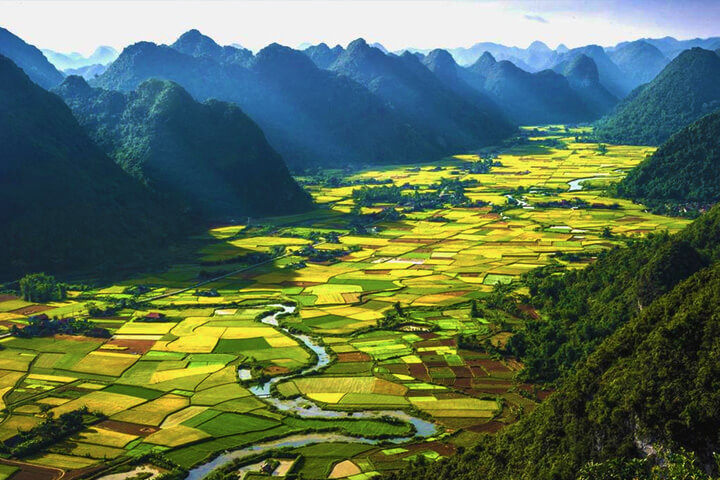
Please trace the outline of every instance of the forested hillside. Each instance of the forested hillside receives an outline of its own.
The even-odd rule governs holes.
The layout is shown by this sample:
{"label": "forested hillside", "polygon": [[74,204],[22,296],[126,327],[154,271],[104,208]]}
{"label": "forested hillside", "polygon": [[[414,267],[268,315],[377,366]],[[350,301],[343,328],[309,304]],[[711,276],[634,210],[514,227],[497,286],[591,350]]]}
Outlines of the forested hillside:
{"label": "forested hillside", "polygon": [[703,116],[720,108],[720,84],[717,80],[720,75],[720,57],[714,52],[696,47],[682,53],[665,67],[653,81],[636,89],[612,114],[597,123],[596,134],[601,141],[638,145],[660,145],[676,132]]}
{"label": "forested hillside", "polygon": [[30,271],[42,270],[56,272],[92,266],[97,271],[105,265],[125,261],[142,259],[149,249],[163,245],[176,233],[179,222],[175,212],[166,208],[137,181],[128,175],[97,147],[82,129],[61,99],[37,86],[10,59],[0,56],[0,169],[0,223],[4,226],[0,231],[0,271],[3,277],[14,277]]}
{"label": "forested hillside", "polygon": [[688,204],[695,204],[699,206],[716,203],[720,200],[720,111],[706,116],[678,132],[667,141],[649,158],[632,170],[615,188],[615,192],[620,196],[631,198],[662,211],[678,206],[682,208]]}
{"label": "forested hillside", "polygon": [[81,77],[69,77],[57,90],[95,140],[126,171],[139,179],[157,193],[179,203],[183,209],[189,208],[201,213],[205,219],[236,219],[252,216],[287,214],[307,210],[311,205],[309,197],[291,177],[281,157],[268,143],[259,127],[235,105],[213,100],[200,105],[182,87],[169,81],[149,80],[141,84],[137,90],[127,94],[91,88]]}
{"label": "forested hillside", "polygon": [[10,59],[28,75],[32,81],[44,88],[48,89],[57,85],[63,80],[63,76],[47,59],[40,50],[24,41],[6,29],[0,27],[0,54]]}
{"label": "forested hillside", "polygon": [[[525,419],[493,436],[488,436],[476,447],[460,455],[436,463],[416,466],[387,478],[438,479],[575,479],[585,467],[584,478],[703,478],[701,468],[692,477],[678,469],[672,477],[652,476],[646,472],[653,462],[631,462],[649,453],[667,454],[685,449],[698,457],[696,467],[713,468],[713,454],[720,446],[717,433],[720,428],[720,351],[718,344],[720,329],[720,262],[720,208],[716,207],[676,237],[656,237],[634,247],[608,253],[587,270],[533,287],[534,298],[544,298],[543,317],[565,315],[554,323],[557,337],[572,337],[593,326],[594,321],[615,317],[619,321],[613,326],[605,325],[607,338],[578,363],[574,370],[568,370],[559,390]],[[632,468],[636,472],[629,476],[610,474]],[[617,302],[607,301],[614,296],[622,296]],[[539,344],[546,341],[539,337],[531,340]],[[629,277],[637,277],[637,281],[625,282]],[[693,469],[686,463],[685,472]]]}

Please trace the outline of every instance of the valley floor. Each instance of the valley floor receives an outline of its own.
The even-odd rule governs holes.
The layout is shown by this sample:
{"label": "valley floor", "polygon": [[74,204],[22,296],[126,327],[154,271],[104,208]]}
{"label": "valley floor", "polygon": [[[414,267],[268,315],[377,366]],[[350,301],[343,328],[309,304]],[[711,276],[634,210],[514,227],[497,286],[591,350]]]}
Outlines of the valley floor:
{"label": "valley floor", "polygon": [[[0,385],[4,410],[0,439],[11,444],[19,429],[28,430],[42,422],[48,411],[57,416],[84,406],[105,415],[86,429],[22,461],[35,465],[87,472],[156,452],[185,469],[200,465],[217,454],[286,437],[326,432],[375,442],[291,445],[269,467],[302,474],[304,478],[369,478],[376,473],[399,468],[422,456],[430,462],[473,444],[479,436],[496,431],[534,408],[551,391],[514,379],[522,364],[496,352],[518,327],[540,315],[529,307],[507,308],[502,301],[526,293],[518,279],[532,269],[553,263],[581,269],[599,252],[653,232],[682,230],[687,220],[653,215],[630,201],[603,196],[603,186],[619,179],[654,149],[581,142],[586,130],[560,127],[528,127],[523,140],[501,151],[489,173],[470,173],[477,156],[462,155],[433,164],[384,167],[341,176],[355,185],[331,187],[332,182],[304,179],[320,209],[305,215],[270,219],[248,226],[223,226],[210,230],[198,255],[165,271],[141,276],[102,289],[72,292],[65,303],[35,304],[10,296],[0,297],[0,326],[25,325],[31,315],[86,316],[89,302],[108,313],[91,320],[112,333],[112,339],[65,336],[0,339]],[[286,378],[273,387],[274,397],[301,398],[298,408],[348,411],[404,411],[435,424],[433,435],[401,444],[381,443],[382,439],[412,436],[416,431],[407,422],[370,418],[317,419],[276,408],[251,392],[254,380],[292,374],[318,361],[318,353],[298,338],[304,333],[331,355],[331,363],[318,374]],[[387,203],[358,208],[351,193],[362,184],[390,181],[408,193],[442,194],[443,180],[461,180],[468,203],[410,212]],[[282,328],[257,321],[280,303],[296,304],[298,313],[278,317]],[[252,460],[246,479],[266,463]],[[459,342],[459,335],[472,337],[471,343]],[[238,368],[248,380],[238,382]]]}

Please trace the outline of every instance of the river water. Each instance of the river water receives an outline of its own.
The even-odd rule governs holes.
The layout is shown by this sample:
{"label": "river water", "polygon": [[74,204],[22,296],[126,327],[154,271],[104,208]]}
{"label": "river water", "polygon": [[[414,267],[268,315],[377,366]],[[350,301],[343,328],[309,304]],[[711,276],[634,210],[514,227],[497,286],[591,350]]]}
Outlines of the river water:
{"label": "river water", "polygon": [[[291,333],[288,329],[281,328],[285,333],[304,344],[316,354],[317,360],[313,365],[296,374],[274,377],[262,384],[256,385],[249,389],[254,395],[281,411],[286,411],[303,418],[319,418],[336,419],[341,418],[364,419],[380,419],[389,417],[414,425],[416,432],[415,437],[399,437],[381,440],[398,444],[408,442],[417,437],[428,437],[437,432],[433,423],[410,415],[402,410],[364,411],[348,412],[325,409],[305,398],[285,399],[272,395],[272,386],[287,379],[306,375],[319,370],[330,364],[331,358],[326,348],[314,338],[308,335]],[[311,433],[307,434],[293,434],[286,437],[257,444],[222,454],[211,461],[192,469],[186,480],[200,480],[214,470],[231,461],[286,447],[300,447],[312,444],[337,442],[352,443],[377,444],[380,440],[364,437],[349,436],[336,433]],[[278,318],[282,314],[293,313],[296,307],[284,305],[271,305],[269,306],[283,309],[261,319],[262,323],[280,328]],[[238,372],[240,378],[246,378],[248,373],[245,369]]]}

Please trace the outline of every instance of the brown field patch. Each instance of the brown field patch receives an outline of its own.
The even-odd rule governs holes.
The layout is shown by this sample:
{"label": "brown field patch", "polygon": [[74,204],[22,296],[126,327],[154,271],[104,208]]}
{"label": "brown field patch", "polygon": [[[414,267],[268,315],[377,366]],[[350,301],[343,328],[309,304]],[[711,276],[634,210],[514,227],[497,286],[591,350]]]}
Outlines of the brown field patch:
{"label": "brown field patch", "polygon": [[264,368],[264,372],[270,375],[279,375],[286,374],[290,372],[290,369],[286,367],[280,366],[271,366]]}
{"label": "brown field patch", "polygon": [[360,299],[361,293],[342,293],[341,295],[345,303],[350,303],[348,304],[356,303],[360,302]]}
{"label": "brown field patch", "polygon": [[502,429],[505,425],[502,423],[494,420],[489,422],[482,424],[470,427],[467,429],[476,433],[491,433],[489,434],[495,433]]}
{"label": "brown field patch", "polygon": [[55,307],[44,305],[31,305],[16,310],[12,310],[11,312],[17,314],[28,316],[34,315],[45,311],[54,309]]}
{"label": "brown field patch", "polygon": [[363,271],[365,275],[387,275],[391,273],[391,270],[387,269],[388,270],[365,270]]}
{"label": "brown field patch", "polygon": [[110,345],[123,348],[125,353],[142,355],[148,352],[152,348],[155,343],[155,340],[136,340],[118,339],[114,339],[109,341],[106,345]]}
{"label": "brown field patch", "polygon": [[408,367],[410,374],[411,375],[416,378],[426,379],[429,378],[428,373],[424,364],[409,364]]}
{"label": "brown field patch", "polygon": [[362,362],[370,361],[372,357],[362,352],[350,352],[346,353],[341,353],[337,354],[339,363]]}
{"label": "brown field patch", "polygon": [[509,372],[511,371],[507,366],[502,363],[498,361],[492,360],[480,360],[480,365],[487,371],[491,374],[494,372]]}
{"label": "brown field patch", "polygon": [[470,369],[473,376],[474,377],[488,377],[488,373],[481,367],[477,366],[471,366]]}
{"label": "brown field patch", "polygon": [[158,427],[148,425],[138,424],[113,420],[106,420],[96,425],[102,428],[118,432],[145,437],[160,430]]}
{"label": "brown field patch", "polygon": [[453,372],[456,378],[468,378],[473,377],[472,373],[470,369],[470,368],[462,366],[453,366],[449,367]]}
{"label": "brown field patch", "polygon": [[524,304],[522,304],[518,306],[520,310],[531,318],[536,320],[540,318],[539,314],[532,306]]}
{"label": "brown field patch", "polygon": [[17,300],[20,298],[16,296],[9,294],[0,294],[0,302],[8,301],[13,300]]}
{"label": "brown field patch", "polygon": [[457,378],[454,384],[452,385],[456,388],[463,389],[471,389],[471,378]]}

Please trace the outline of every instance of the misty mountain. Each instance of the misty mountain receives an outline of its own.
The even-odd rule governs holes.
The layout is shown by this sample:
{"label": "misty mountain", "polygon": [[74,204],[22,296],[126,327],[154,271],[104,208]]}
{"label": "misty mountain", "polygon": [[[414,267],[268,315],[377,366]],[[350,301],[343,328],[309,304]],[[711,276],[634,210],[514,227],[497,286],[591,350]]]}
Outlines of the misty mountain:
{"label": "misty mountain", "polygon": [[40,50],[33,46],[28,44],[21,39],[4,28],[0,27],[0,54],[10,59],[28,75],[32,81],[44,88],[49,89],[61,83],[64,77],[47,59]]}
{"label": "misty mountain", "polygon": [[601,140],[640,145],[659,145],[676,132],[703,116],[720,108],[720,57],[714,52],[697,48],[685,51],[669,63],[653,81],[637,89],[619,106],[613,114],[598,122],[595,133]]}
{"label": "misty mountain", "polygon": [[94,144],[59,97],[40,88],[8,58],[0,56],[0,143],[3,152],[0,156],[0,217],[3,227],[0,231],[0,270],[4,277],[40,270],[58,272],[92,266],[97,271],[101,265],[123,260],[140,259],[146,250],[164,244],[178,225],[177,217],[135,179],[128,175]]}
{"label": "misty mountain", "polygon": [[596,66],[598,71],[600,83],[611,93],[618,98],[623,98],[629,94],[638,84],[633,83],[610,58],[602,47],[595,45],[590,45],[572,49],[565,53],[558,56],[557,63],[561,63],[569,61],[580,55],[584,55],[592,59]]}
{"label": "misty mountain", "polygon": [[132,91],[145,80],[152,78],[171,80],[179,84],[198,100],[202,101],[213,98],[237,103],[263,129],[271,143],[294,169],[315,165],[338,165],[429,160],[448,152],[432,139],[423,138],[414,128],[411,121],[390,110],[382,100],[354,81],[318,67],[303,53],[275,44],[264,48],[248,62],[236,63],[231,58],[218,61],[207,56],[196,57],[182,53],[170,47],[141,42],[126,48],[106,72],[93,82],[95,86],[113,90]]}
{"label": "misty mountain", "polygon": [[501,117],[499,109],[487,100],[483,105],[472,101],[445,85],[413,54],[406,52],[400,56],[387,55],[380,50],[370,46],[362,39],[357,39],[348,46],[331,66],[331,70],[352,79],[365,86],[382,99],[396,111],[411,119],[424,134],[435,139],[442,145],[452,145],[458,150],[469,149],[501,139],[512,132],[512,126]]}
{"label": "misty mountain", "polygon": [[78,69],[94,65],[108,65],[117,58],[119,54],[113,47],[107,46],[99,46],[90,56],[86,57],[81,54],[76,52],[68,53],[62,53],[47,49],[43,49],[42,52],[53,65],[59,70]]}
{"label": "misty mountain", "polygon": [[465,66],[469,66],[476,62],[485,52],[489,52],[493,57],[499,61],[507,60],[524,70],[530,72],[536,72],[550,68],[558,62],[558,56],[560,52],[553,51],[543,42],[535,41],[526,49],[515,47],[511,47],[491,42],[480,42],[468,48],[453,48],[448,50],[460,65]]}
{"label": "misty mountain", "polygon": [[57,90],[98,144],[126,171],[137,178],[157,193],[177,202],[184,208],[199,211],[204,218],[221,219],[296,213],[308,209],[311,204],[309,197],[292,179],[281,157],[268,143],[259,127],[235,105],[214,100],[199,104],[182,87],[169,81],[149,80],[142,83],[136,91],[125,93],[91,88],[81,77],[68,77]]}
{"label": "misty mountain", "polygon": [[[474,125],[484,127],[469,138],[465,129],[455,133],[445,127],[446,136],[439,136],[428,130],[425,112],[418,118],[409,117],[406,112],[392,107],[387,101],[346,75],[318,68],[305,53],[275,44],[265,47],[249,61],[232,56],[218,56],[216,49],[200,36],[192,34],[196,45],[189,41],[182,41],[182,51],[198,54],[193,56],[170,47],[141,42],[126,48],[116,62],[93,83],[101,88],[131,91],[146,79],[157,78],[171,80],[182,86],[199,101],[215,98],[236,103],[262,127],[271,143],[294,169],[315,165],[339,165],[430,160],[471,146],[475,147],[498,140],[492,128],[499,120],[487,125],[478,122]],[[440,84],[417,60],[413,68],[423,74],[431,86],[455,102],[460,101]],[[466,129],[464,112],[454,111],[462,117],[453,120]],[[434,112],[447,113],[452,106],[438,105]],[[411,98],[417,92],[409,92],[404,99]],[[437,121],[447,121],[446,115]]]}
{"label": "misty mountain", "polygon": [[222,47],[209,37],[202,34],[197,30],[193,29],[180,36],[171,46],[176,51],[198,58],[207,58],[221,62],[228,62],[240,64],[244,64],[251,60],[253,55],[250,50],[233,46],[228,46]]}
{"label": "misty mountain", "polygon": [[[659,49],[666,58],[673,59],[685,50],[698,47],[708,50],[714,50],[720,47],[720,37],[711,37],[703,39],[698,38],[687,40],[678,40],[670,36],[666,37],[653,39],[649,38],[640,39]],[[621,43],[616,46],[616,48],[621,46],[625,43]]]}
{"label": "misty mountain", "polygon": [[567,78],[571,87],[580,97],[588,107],[598,118],[610,111],[618,102],[618,99],[612,94],[601,84],[597,67],[594,61],[588,56],[582,54],[567,61],[562,62],[555,66],[554,70]]}
{"label": "misty mountain", "polygon": [[80,76],[88,80],[93,79],[97,76],[101,75],[107,69],[107,65],[95,64],[82,67],[66,69],[63,73],[69,76],[74,75]]}
{"label": "misty mountain", "polygon": [[487,51],[471,66],[462,71],[462,76],[467,83],[480,92],[487,93],[512,121],[520,124],[567,123],[592,120],[596,116],[571,87],[567,79],[554,71],[549,70],[533,73],[522,70],[509,61],[498,61]]}
{"label": "misty mountain", "polygon": [[633,85],[637,86],[652,81],[669,62],[670,60],[664,56],[662,52],[656,47],[645,41],[640,40],[632,42],[627,42],[609,52],[609,57],[630,80]]}
{"label": "misty mountain", "polygon": [[337,59],[344,50],[340,45],[337,45],[331,49],[326,43],[320,43],[320,44],[308,47],[302,51],[321,69],[328,69]]}

